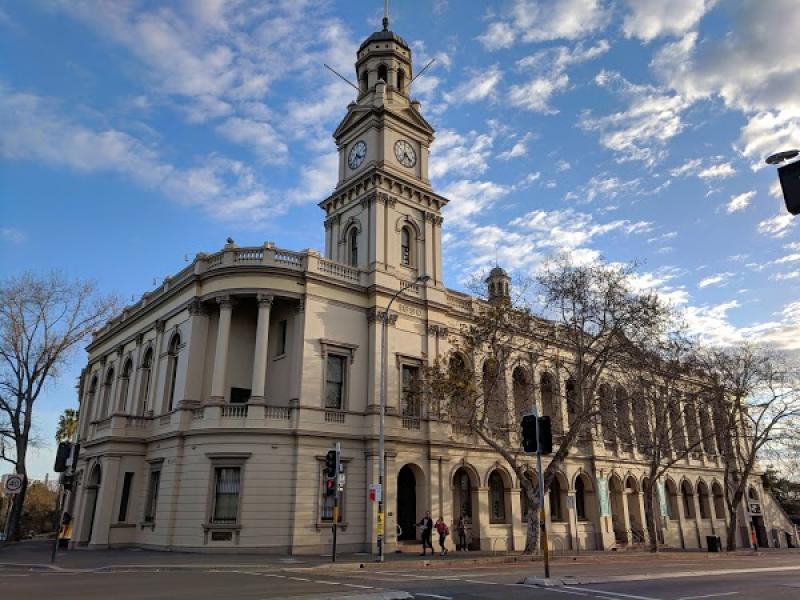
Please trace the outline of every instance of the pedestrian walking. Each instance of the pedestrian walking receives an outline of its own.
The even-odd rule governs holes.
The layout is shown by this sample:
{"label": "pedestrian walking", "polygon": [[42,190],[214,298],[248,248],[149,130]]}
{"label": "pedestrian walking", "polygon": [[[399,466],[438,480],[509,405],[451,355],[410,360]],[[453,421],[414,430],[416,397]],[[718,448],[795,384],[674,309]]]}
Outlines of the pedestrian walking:
{"label": "pedestrian walking", "polygon": [[456,527],[458,536],[457,551],[467,551],[466,530],[466,524],[463,515],[461,515],[458,521]]}
{"label": "pedestrian walking", "polygon": [[448,527],[441,516],[440,516],[435,524],[435,527],[439,536],[439,544],[441,549],[440,556],[446,555],[449,552],[445,546],[446,539],[450,532]]}
{"label": "pedestrian walking", "polygon": [[432,538],[433,522],[430,516],[430,512],[426,512],[422,520],[417,524],[421,529],[422,547],[423,551],[420,556],[425,556],[427,547],[431,549],[431,556],[434,552],[432,542]]}

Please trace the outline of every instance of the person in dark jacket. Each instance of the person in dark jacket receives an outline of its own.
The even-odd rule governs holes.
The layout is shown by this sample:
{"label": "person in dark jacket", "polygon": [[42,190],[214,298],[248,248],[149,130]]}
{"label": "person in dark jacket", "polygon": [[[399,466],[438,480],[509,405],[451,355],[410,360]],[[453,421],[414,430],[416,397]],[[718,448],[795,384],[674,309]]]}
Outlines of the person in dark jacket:
{"label": "person in dark jacket", "polygon": [[431,556],[435,552],[433,551],[432,538],[433,522],[430,516],[430,512],[426,512],[422,520],[417,524],[421,529],[422,547],[423,551],[420,556],[425,556],[427,547],[431,549]]}
{"label": "person in dark jacket", "polygon": [[457,523],[456,527],[456,531],[458,536],[457,551],[467,551],[466,529],[466,525],[465,520],[463,515],[461,515]]}

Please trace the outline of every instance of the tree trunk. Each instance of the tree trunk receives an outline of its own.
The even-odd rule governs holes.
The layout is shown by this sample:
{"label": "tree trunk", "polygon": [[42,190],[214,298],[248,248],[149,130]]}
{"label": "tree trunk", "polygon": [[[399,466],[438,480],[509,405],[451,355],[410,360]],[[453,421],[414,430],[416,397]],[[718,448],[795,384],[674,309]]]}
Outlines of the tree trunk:
{"label": "tree trunk", "polygon": [[658,536],[658,531],[655,507],[653,500],[653,487],[652,483],[648,482],[644,487],[644,500],[645,520],[649,538],[649,548],[650,552],[657,553],[659,549]]}
{"label": "tree trunk", "polygon": [[24,480],[23,485],[19,493],[12,498],[11,510],[6,531],[6,539],[9,541],[19,541],[21,537],[21,533],[19,527],[28,485],[27,476]]}
{"label": "tree trunk", "polygon": [[738,522],[738,507],[734,507],[733,509],[728,509],[729,521],[727,528],[727,538],[726,549],[730,552],[735,551],[737,547],[736,540]]}
{"label": "tree trunk", "polygon": [[540,523],[539,519],[540,507],[538,500],[538,495],[534,494],[532,489],[526,489],[527,504],[528,508],[526,516],[527,529],[526,534],[526,540],[524,554],[534,554],[537,549],[539,541],[539,535]]}

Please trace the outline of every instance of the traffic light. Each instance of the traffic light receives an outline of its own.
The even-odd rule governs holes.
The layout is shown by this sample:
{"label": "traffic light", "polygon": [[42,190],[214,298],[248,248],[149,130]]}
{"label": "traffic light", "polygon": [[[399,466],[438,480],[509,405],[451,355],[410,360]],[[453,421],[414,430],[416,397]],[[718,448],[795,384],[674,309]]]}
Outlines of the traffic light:
{"label": "traffic light", "polygon": [[777,168],[785,202],[788,212],[794,215],[800,214],[800,161],[796,161]]}
{"label": "traffic light", "polygon": [[330,497],[335,496],[337,491],[336,486],[336,478],[330,478],[326,477],[325,482],[325,494]]}
{"label": "traffic light", "polygon": [[548,416],[541,416],[539,419],[539,428],[540,448],[541,454],[546,455],[551,454],[553,450],[552,445],[552,437],[551,418]]}
{"label": "traffic light", "polygon": [[325,473],[326,477],[331,478],[335,478],[337,474],[336,472],[337,456],[336,450],[329,450],[326,455],[325,464]]}
{"label": "traffic light", "polygon": [[72,443],[68,442],[61,442],[58,447],[55,461],[54,470],[55,472],[60,473],[67,471],[69,458],[72,451]]}
{"label": "traffic light", "polygon": [[528,453],[535,453],[537,450],[537,419],[533,414],[523,415],[521,424],[522,444],[524,451]]}
{"label": "traffic light", "polygon": [[538,426],[539,440],[537,440],[537,417],[532,414],[528,414],[523,416],[521,424],[521,433],[523,450],[528,453],[536,453],[539,441],[541,445],[539,449],[543,455],[552,454],[552,434],[551,421],[549,416],[538,417]]}

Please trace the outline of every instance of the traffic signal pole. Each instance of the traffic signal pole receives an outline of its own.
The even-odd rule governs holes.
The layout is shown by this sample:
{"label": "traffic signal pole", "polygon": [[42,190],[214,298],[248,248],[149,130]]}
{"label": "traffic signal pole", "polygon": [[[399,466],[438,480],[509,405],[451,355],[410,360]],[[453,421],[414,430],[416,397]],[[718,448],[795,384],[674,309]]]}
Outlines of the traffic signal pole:
{"label": "traffic signal pole", "polygon": [[336,563],[337,532],[340,508],[340,491],[339,480],[341,469],[341,462],[340,458],[341,452],[341,443],[336,441],[335,448],[336,457],[335,468],[335,477],[334,481],[335,489],[333,515],[333,522],[332,557],[332,562]]}
{"label": "traffic signal pole", "polygon": [[545,578],[550,578],[549,555],[549,550],[544,503],[544,481],[542,465],[542,438],[540,430],[540,422],[536,405],[534,402],[533,413],[536,418],[537,456],[537,468],[539,488],[540,516],[540,538],[543,551],[544,569]]}

